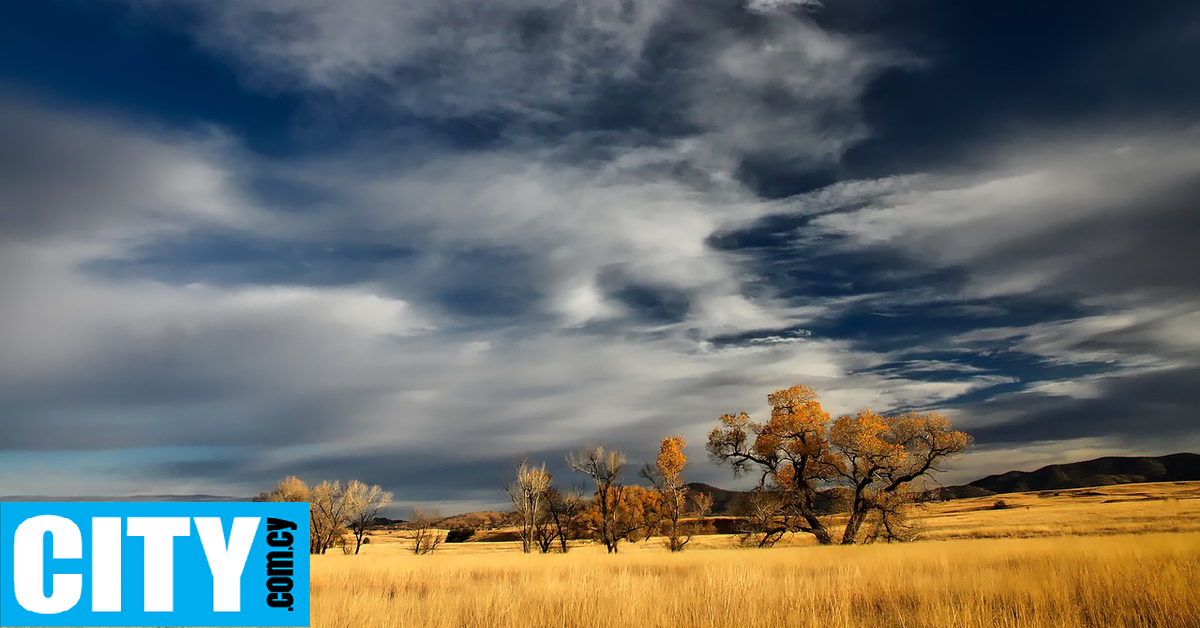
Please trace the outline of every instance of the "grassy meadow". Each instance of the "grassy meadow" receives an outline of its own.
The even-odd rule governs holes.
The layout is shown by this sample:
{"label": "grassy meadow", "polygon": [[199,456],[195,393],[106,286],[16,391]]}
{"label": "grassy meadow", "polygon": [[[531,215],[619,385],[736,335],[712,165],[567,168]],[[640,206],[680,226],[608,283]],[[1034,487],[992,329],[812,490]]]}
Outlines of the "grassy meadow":
{"label": "grassy meadow", "polygon": [[[360,556],[325,555],[313,558],[313,627],[358,626],[506,628],[511,627],[847,627],[1200,626],[1200,483],[1162,483],[1031,493],[930,504],[918,510],[927,540],[906,544],[818,548],[802,535],[770,549],[741,549],[730,536],[700,536],[682,554],[669,554],[656,539],[624,545],[619,555],[607,555],[598,545],[582,544],[565,555],[523,555],[512,542],[450,544],[429,557],[408,554],[403,533],[376,535]],[[992,508],[1002,498],[1009,508]]]}
{"label": "grassy meadow", "polygon": [[421,557],[381,552],[358,557],[326,556],[313,560],[313,626],[364,626],[457,628],[560,627],[833,627],[1136,626],[1188,627],[1200,625],[1200,533],[1049,539],[986,539],[856,547],[778,548],[767,550],[711,549],[672,554],[640,551],[614,556],[587,550],[562,555],[478,554],[459,553]]}

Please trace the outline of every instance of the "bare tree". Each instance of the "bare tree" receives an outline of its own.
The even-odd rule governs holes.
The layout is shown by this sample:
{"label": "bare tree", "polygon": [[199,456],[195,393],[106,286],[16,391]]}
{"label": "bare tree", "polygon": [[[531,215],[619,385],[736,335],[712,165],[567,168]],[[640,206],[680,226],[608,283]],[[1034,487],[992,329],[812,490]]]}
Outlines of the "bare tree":
{"label": "bare tree", "polygon": [[619,510],[625,487],[619,481],[626,464],[626,457],[620,451],[606,451],[603,446],[596,445],[586,447],[567,456],[567,463],[572,469],[591,478],[595,485],[595,505],[597,512],[597,535],[609,553],[617,553],[619,541],[624,538],[618,518]]}
{"label": "bare tree", "polygon": [[413,507],[413,517],[408,526],[413,534],[410,546],[414,554],[421,555],[432,553],[443,542],[445,535],[443,531],[435,526],[436,522],[440,520],[440,515],[436,510],[426,511]]}
{"label": "bare tree", "polygon": [[517,466],[514,480],[507,485],[506,489],[514,508],[514,513],[518,519],[523,552],[530,553],[536,543],[542,547],[544,553],[549,543],[541,543],[547,520],[547,514],[545,506],[546,496],[551,486],[552,475],[545,471],[545,464],[538,468],[531,467],[526,460],[522,460]]}
{"label": "bare tree", "polygon": [[892,542],[908,542],[916,539],[922,531],[919,521],[910,518],[907,513],[913,506],[915,498],[909,495],[892,493],[883,495],[881,499],[872,500],[870,512],[863,518],[869,528],[863,543],[872,543],[877,541]]}
{"label": "bare tree", "polygon": [[566,553],[569,548],[568,541],[578,537],[582,518],[586,510],[586,505],[579,489],[573,489],[569,491],[551,487],[546,496],[547,523],[546,528],[548,533],[543,536],[549,541],[543,548],[543,552],[548,552],[550,544],[557,540],[561,552]]}
{"label": "bare tree", "polygon": [[385,491],[378,485],[368,485],[357,480],[353,480],[346,485],[344,497],[346,504],[345,516],[347,520],[355,541],[353,553],[357,555],[360,551],[365,535],[377,518],[380,510],[387,505],[392,502],[394,496],[391,492]]}
{"label": "bare tree", "polygon": [[691,509],[688,514],[690,518],[682,528],[681,541],[669,547],[673,551],[680,551],[691,540],[693,535],[701,534],[704,529],[712,530],[707,519],[713,504],[713,499],[710,493],[698,493],[690,495]]}
{"label": "bare tree", "polygon": [[786,499],[776,492],[756,488],[750,495],[744,506],[743,517],[738,528],[738,540],[741,545],[751,545],[761,548],[773,546],[789,531],[796,527],[789,519],[790,514],[786,504]]}

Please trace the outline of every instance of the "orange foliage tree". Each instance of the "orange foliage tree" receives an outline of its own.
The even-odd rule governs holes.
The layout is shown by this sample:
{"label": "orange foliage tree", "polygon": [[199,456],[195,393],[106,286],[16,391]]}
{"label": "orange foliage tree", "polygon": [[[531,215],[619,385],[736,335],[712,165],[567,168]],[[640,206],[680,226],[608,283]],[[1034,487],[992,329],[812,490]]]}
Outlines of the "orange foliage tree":
{"label": "orange foliage tree", "polygon": [[668,550],[674,552],[683,550],[702,524],[712,504],[711,496],[707,494],[690,495],[682,474],[688,461],[683,451],[687,444],[680,435],[662,439],[655,465],[647,465],[642,472],[643,477],[651,481],[659,496],[661,515],[659,530],[666,538]]}
{"label": "orange foliage tree", "polygon": [[970,436],[952,429],[948,419],[935,413],[910,413],[885,417],[867,410],[833,420],[817,400],[816,392],[805,386],[795,386],[767,395],[772,414],[765,424],[752,421],[747,413],[724,414],[708,437],[709,456],[730,466],[736,474],[754,471],[759,474],[758,490],[773,493],[779,506],[779,518],[791,531],[811,533],[820,544],[833,544],[833,536],[819,516],[819,506],[829,501],[831,489],[841,489],[849,503],[849,519],[840,541],[845,544],[859,543],[864,524],[872,520],[875,526],[867,538],[898,538],[902,508],[912,481],[938,470],[938,464],[970,446]]}

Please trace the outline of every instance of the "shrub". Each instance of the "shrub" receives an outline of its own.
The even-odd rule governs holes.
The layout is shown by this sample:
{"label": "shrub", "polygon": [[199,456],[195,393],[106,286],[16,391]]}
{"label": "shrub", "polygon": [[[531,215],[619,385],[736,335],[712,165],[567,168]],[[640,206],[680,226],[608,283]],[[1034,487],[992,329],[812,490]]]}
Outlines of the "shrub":
{"label": "shrub", "polygon": [[1000,510],[1012,508],[1009,504],[1003,500],[997,500],[992,504],[991,509],[996,510]]}
{"label": "shrub", "polygon": [[477,531],[473,528],[455,528],[449,531],[446,537],[446,543],[459,543],[464,542],[471,538]]}

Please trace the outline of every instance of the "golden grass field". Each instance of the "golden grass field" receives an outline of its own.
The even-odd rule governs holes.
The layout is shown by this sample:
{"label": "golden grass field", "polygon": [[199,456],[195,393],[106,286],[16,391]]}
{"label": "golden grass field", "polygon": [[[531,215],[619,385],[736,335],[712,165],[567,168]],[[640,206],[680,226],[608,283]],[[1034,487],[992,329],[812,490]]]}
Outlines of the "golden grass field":
{"label": "golden grass field", "polygon": [[918,510],[928,540],[907,544],[820,548],[799,537],[771,549],[739,549],[728,536],[698,537],[683,554],[669,554],[656,539],[623,546],[620,555],[606,555],[600,547],[585,543],[565,555],[522,555],[513,543],[468,543],[448,545],[431,556],[407,554],[402,533],[378,534],[360,556],[325,555],[312,559],[313,627],[372,626],[470,628],[545,627],[888,627],[1125,626],[1200,627],[1200,483],[1161,483],[1000,496],[1013,508],[992,511],[993,497],[927,505]]}

